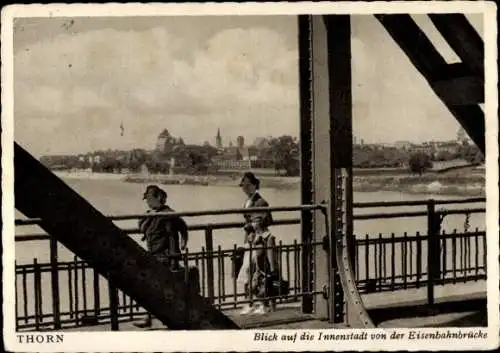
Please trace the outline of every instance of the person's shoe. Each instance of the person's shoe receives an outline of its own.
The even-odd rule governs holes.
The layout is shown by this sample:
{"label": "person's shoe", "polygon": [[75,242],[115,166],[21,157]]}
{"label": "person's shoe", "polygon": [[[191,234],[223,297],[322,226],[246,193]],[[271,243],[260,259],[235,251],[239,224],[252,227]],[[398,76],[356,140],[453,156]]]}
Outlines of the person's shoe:
{"label": "person's shoe", "polygon": [[254,309],[254,307],[249,305],[245,305],[247,306],[244,306],[242,310],[240,311],[240,315],[247,315],[251,313]]}
{"label": "person's shoe", "polygon": [[257,315],[262,315],[267,314],[270,310],[268,306],[260,305],[251,313]]}
{"label": "person's shoe", "polygon": [[141,321],[134,322],[133,325],[139,328],[148,328],[152,326],[152,320],[147,318]]}

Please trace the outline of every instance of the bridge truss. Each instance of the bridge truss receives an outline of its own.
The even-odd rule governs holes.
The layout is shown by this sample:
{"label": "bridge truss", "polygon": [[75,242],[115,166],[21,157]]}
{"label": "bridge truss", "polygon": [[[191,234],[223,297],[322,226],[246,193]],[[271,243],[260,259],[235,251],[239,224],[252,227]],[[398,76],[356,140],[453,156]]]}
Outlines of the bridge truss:
{"label": "bridge truss", "polygon": [[[304,277],[304,287],[315,285],[324,290],[326,300],[316,300],[312,306],[313,298],[304,298],[303,310],[310,310],[314,305],[316,314],[334,323],[344,323],[356,327],[373,327],[355,285],[354,246],[355,241],[353,233],[352,150],[351,20],[349,15],[329,15],[325,16],[299,16],[299,23],[302,177],[302,203],[326,203],[329,222],[325,227],[318,214],[311,218],[305,214],[302,219],[302,241],[306,244],[313,241],[323,241],[327,253],[305,254],[303,264],[313,263]],[[480,37],[463,14],[434,14],[429,16],[434,25],[460,58],[462,63],[448,65],[410,15],[393,15],[374,15],[427,81],[430,86],[484,154],[485,148],[485,130],[484,114],[479,105],[484,102],[484,46]]]}
{"label": "bridge truss", "polygon": [[[329,15],[325,16],[299,16],[300,90],[301,98],[302,204],[326,204],[326,215],[329,221],[325,223],[322,214],[302,213],[302,241],[306,244],[322,240],[325,251],[303,251],[303,264],[311,264],[302,276],[305,293],[314,285],[323,290],[325,299],[304,296],[302,309],[335,323],[343,322],[353,327],[374,327],[365,310],[354,281],[352,206],[352,110],[350,28],[350,15]],[[171,329],[238,329],[236,325],[180,279],[161,269],[161,265],[108,219],[44,167],[26,151],[15,144],[15,207],[28,217],[41,219],[40,227],[87,262]],[[484,101],[484,58],[482,41],[463,15],[430,15],[432,21],[462,60],[461,64],[447,65],[409,15],[376,15],[378,20],[402,49],[484,154],[484,115],[478,104]]]}

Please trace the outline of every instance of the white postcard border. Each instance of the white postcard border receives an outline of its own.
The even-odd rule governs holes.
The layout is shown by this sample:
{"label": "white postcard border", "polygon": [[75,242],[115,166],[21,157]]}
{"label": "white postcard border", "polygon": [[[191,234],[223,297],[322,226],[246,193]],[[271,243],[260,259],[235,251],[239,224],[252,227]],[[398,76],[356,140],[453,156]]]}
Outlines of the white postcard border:
{"label": "white postcard border", "polygon": [[[499,274],[498,251],[498,140],[497,45],[496,5],[492,2],[448,1],[392,2],[248,3],[198,4],[194,3],[176,4],[68,4],[34,5],[13,5],[2,9],[2,199],[3,280],[4,340],[7,351],[41,352],[114,351],[238,351],[353,350],[438,350],[491,349],[499,345],[499,297],[498,282]],[[9,275],[14,273],[14,207],[13,188],[14,184],[13,165],[13,45],[12,30],[14,17],[62,17],[103,16],[216,15],[309,14],[442,13],[484,13],[485,62],[486,170],[487,210],[488,322],[488,328],[458,328],[341,330],[266,330],[266,334],[276,332],[279,336],[305,332],[317,335],[321,332],[333,332],[345,334],[366,332],[404,333],[407,338],[410,331],[426,332],[487,332],[488,338],[427,340],[417,339],[392,340],[336,341],[278,341],[274,342],[254,341],[254,335],[259,330],[225,331],[172,331],[124,332],[49,332],[53,335],[61,334],[64,338],[64,343],[20,344],[15,332],[14,308],[9,298],[14,298],[14,276]]]}

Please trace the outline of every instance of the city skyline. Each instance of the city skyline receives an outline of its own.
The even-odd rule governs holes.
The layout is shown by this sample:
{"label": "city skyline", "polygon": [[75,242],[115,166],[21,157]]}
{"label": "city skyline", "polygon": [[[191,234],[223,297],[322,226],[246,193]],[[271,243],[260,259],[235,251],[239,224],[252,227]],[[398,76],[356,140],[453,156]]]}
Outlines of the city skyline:
{"label": "city skyline", "polygon": [[[14,46],[15,74],[15,139],[36,156],[51,154],[82,153],[90,150],[111,149],[153,148],[158,133],[167,126],[174,136],[182,136],[187,144],[201,144],[207,140],[212,144],[216,130],[219,125],[226,136],[233,139],[242,134],[250,142],[261,136],[299,135],[298,58],[296,16],[265,16],[227,17],[85,18],[69,19],[17,19],[15,26]],[[353,127],[355,135],[367,143],[392,143],[398,141],[423,142],[433,140],[450,140],[455,138],[459,125],[397,46],[372,16],[352,16],[353,86]],[[425,16],[414,17],[448,62],[458,61],[456,57]],[[482,19],[480,15],[466,16],[482,36]],[[61,133],[57,140],[52,138],[52,131]]]}
{"label": "city skyline", "polygon": [[[465,140],[473,144],[472,140],[466,135],[461,137],[461,133],[465,135],[465,130],[461,127],[454,137],[447,140],[440,140],[434,139],[426,141],[421,141],[417,142],[409,140],[396,140],[392,142],[372,142],[366,141],[362,138],[353,137],[353,146],[376,146],[402,148],[404,146],[412,145],[416,147],[421,146],[430,145],[455,143],[460,144]],[[245,136],[239,135],[233,138],[229,137],[224,137],[222,133],[222,128],[216,130],[221,132],[221,143],[220,147],[224,149],[239,146],[238,142],[238,138],[243,137],[244,142],[241,147],[255,147],[264,140],[268,140],[272,138],[277,138],[281,136],[261,136],[257,137],[253,140],[247,140]],[[203,146],[207,144],[212,147],[219,147],[217,141],[217,134],[210,139],[206,139],[198,143],[186,143],[184,137],[169,133],[170,136],[174,137],[177,141],[182,140],[183,143],[189,146]],[[90,151],[82,151],[72,154],[75,155],[86,155],[96,153],[100,151],[120,151],[120,149],[106,148]],[[158,142],[161,136],[157,136],[155,141],[150,148],[133,148],[128,151],[139,149],[151,152],[158,149]],[[72,155],[67,153],[54,154],[46,154],[42,156]],[[291,135],[291,137],[300,140],[300,136],[295,136]],[[163,131],[158,134],[163,135]]]}

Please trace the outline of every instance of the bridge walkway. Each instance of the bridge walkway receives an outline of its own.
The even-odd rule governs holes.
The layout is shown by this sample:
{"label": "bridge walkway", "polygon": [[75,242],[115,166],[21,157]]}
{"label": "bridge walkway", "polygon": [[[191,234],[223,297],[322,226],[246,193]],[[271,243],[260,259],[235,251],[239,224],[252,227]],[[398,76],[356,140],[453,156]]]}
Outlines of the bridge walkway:
{"label": "bridge walkway", "polygon": [[[429,312],[425,296],[425,288],[400,291],[392,293],[375,293],[363,295],[364,302],[368,312],[379,328],[456,327],[472,327],[487,326],[486,303],[486,294],[483,290],[486,281],[480,281],[475,283],[469,283],[441,286],[436,293],[436,308],[435,312]],[[300,302],[286,306],[278,307],[277,311],[263,315],[255,315],[241,316],[238,310],[224,310],[225,314],[242,329],[314,329],[349,328],[344,324],[332,324],[327,321],[320,320],[310,314],[303,314],[300,310]],[[90,326],[63,329],[62,332],[71,332],[86,331],[90,332],[101,331],[111,331],[110,323]],[[120,322],[119,331],[139,331],[144,330],[134,326],[132,322]],[[168,329],[158,320],[153,320],[153,326],[146,330],[164,330]]]}

